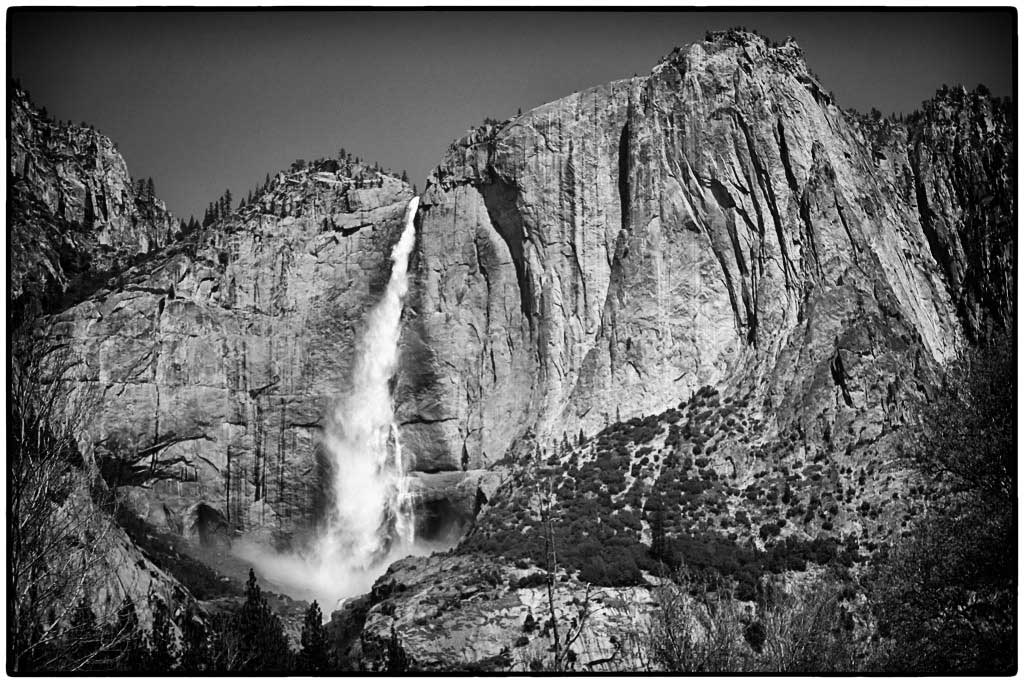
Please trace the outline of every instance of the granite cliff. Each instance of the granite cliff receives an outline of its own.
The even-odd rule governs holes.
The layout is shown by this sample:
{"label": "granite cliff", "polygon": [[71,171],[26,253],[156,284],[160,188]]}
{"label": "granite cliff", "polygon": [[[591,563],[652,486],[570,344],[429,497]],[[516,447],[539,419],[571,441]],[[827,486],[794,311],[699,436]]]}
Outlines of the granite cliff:
{"label": "granite cliff", "polygon": [[387,279],[389,247],[397,240],[411,188],[398,179],[363,167],[331,160],[278,173],[248,206],[153,253],[146,263],[123,272],[84,301],[50,318],[50,334],[70,340],[80,361],[76,381],[103,387],[102,406],[90,435],[97,459],[134,510],[151,525],[199,540],[244,531],[293,532],[314,527],[323,492],[316,436],[329,406],[345,386],[362,315],[376,299]]}
{"label": "granite cliff", "polygon": [[530,429],[550,440],[663,409],[705,384],[754,387],[789,407],[786,419],[811,419],[797,408],[810,390],[828,387],[857,403],[882,404],[863,387],[837,386],[827,368],[841,361],[849,377],[880,371],[871,334],[902,336],[911,356],[896,363],[903,368],[949,359],[963,343],[1007,324],[1012,286],[1012,176],[1009,156],[1010,124],[1007,108],[981,94],[946,91],[908,122],[870,122],[841,109],[808,69],[795,42],[772,46],[754,34],[726,32],[668,55],[648,75],[580,92],[499,124],[478,129],[452,145],[424,192],[414,321],[408,328],[407,370],[399,391],[407,436],[438,469],[493,463]]}
{"label": "granite cliff", "polygon": [[66,305],[82,297],[104,279],[171,240],[179,225],[163,202],[132,178],[113,141],[89,127],[57,123],[33,105],[26,92],[14,85],[9,96],[9,187],[10,300],[9,320],[18,323],[26,306],[36,312]]}

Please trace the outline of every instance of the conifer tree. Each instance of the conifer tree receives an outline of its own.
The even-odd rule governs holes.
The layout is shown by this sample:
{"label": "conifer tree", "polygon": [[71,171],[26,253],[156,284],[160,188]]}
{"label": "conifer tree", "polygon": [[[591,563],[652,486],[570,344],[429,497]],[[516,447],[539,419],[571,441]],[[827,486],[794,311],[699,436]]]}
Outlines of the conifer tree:
{"label": "conifer tree", "polygon": [[226,190],[222,196],[220,202],[220,218],[225,218],[230,215],[232,206],[232,196],[230,190]]}
{"label": "conifer tree", "polygon": [[670,559],[668,555],[666,541],[664,509],[661,502],[656,500],[653,505],[649,513],[649,521],[651,533],[651,556],[659,561],[670,562]]}
{"label": "conifer tree", "polygon": [[300,639],[301,647],[299,655],[299,662],[301,670],[309,672],[322,672],[330,670],[331,666],[328,635],[323,623],[323,617],[318,604],[315,600],[306,612],[305,619]]}
{"label": "conifer tree", "polygon": [[247,671],[286,671],[291,668],[292,656],[281,622],[268,606],[255,577],[251,568],[246,586],[246,601],[234,617],[232,627],[238,637],[241,657],[240,670]]}

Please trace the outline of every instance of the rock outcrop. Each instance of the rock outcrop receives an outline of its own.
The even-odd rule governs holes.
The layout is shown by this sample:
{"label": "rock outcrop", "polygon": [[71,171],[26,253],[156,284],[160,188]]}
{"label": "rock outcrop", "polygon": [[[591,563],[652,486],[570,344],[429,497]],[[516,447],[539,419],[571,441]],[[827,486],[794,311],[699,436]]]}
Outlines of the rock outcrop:
{"label": "rock outcrop", "polygon": [[[899,337],[900,367],[946,360],[991,321],[1004,325],[1011,307],[1012,208],[1006,111],[978,96],[939,97],[902,136],[910,141],[891,157],[878,153],[854,118],[842,111],[806,66],[796,42],[772,45],[756,35],[732,30],[671,53],[645,77],[616,82],[558,100],[497,126],[487,126],[454,143],[431,178],[422,200],[415,310],[406,345],[420,350],[407,365],[399,391],[405,434],[437,470],[484,466],[499,459],[531,429],[550,442],[581,429],[590,434],[611,421],[661,411],[705,384],[759,386],[796,417],[816,376],[840,393],[827,368],[839,357],[848,377],[876,363],[879,335]],[[973,173],[984,178],[976,191],[958,190]]]}
{"label": "rock outcrop", "polygon": [[[332,615],[331,628],[348,665],[371,671],[419,671],[530,672],[536,664],[551,667],[550,630],[547,625],[552,607],[548,600],[545,573],[533,565],[512,566],[485,556],[435,556],[428,558],[408,558],[395,563],[375,586],[373,592]],[[638,671],[636,641],[647,628],[649,609],[657,601],[649,587],[593,588],[561,573],[554,588],[554,611],[562,626],[562,643],[571,640],[568,670],[585,671],[622,671],[624,666]]]}
{"label": "rock outcrop", "polygon": [[36,313],[78,300],[108,277],[169,241],[179,224],[147,185],[134,182],[113,141],[89,127],[54,122],[33,106],[26,92],[13,85],[9,102],[9,220],[11,320],[17,325],[26,307]]}
{"label": "rock outcrop", "polygon": [[313,528],[323,496],[323,463],[317,454],[321,422],[332,402],[344,391],[364,313],[379,297],[388,278],[390,246],[398,239],[412,188],[398,179],[357,164],[327,160],[281,173],[250,203],[223,220],[174,241],[76,305],[50,318],[48,334],[70,341],[79,362],[74,377],[83,387],[96,386],[102,396],[87,440],[95,445],[96,460],[133,511],[157,528],[199,540],[246,531],[286,532]]}

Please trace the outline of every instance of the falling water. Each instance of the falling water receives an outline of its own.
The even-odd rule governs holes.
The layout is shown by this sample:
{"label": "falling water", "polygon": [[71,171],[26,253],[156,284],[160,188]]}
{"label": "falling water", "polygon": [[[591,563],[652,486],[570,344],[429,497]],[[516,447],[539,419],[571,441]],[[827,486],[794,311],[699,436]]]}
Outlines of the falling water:
{"label": "falling water", "polygon": [[325,442],[334,470],[333,505],[319,548],[321,557],[328,563],[341,562],[354,571],[365,570],[378,563],[396,547],[409,546],[413,540],[414,522],[406,472],[407,467],[400,443],[389,385],[397,367],[401,312],[408,287],[407,274],[408,259],[415,240],[414,221],[419,200],[415,196],[408,205],[403,232],[392,253],[392,271],[384,296],[370,313],[352,376],[352,390],[337,405],[329,422]]}
{"label": "falling water", "polygon": [[256,565],[260,574],[294,597],[319,600],[326,606],[336,606],[341,599],[367,591],[386,563],[408,554],[417,554],[430,550],[414,546],[414,507],[409,485],[407,455],[402,452],[389,385],[398,364],[401,313],[408,288],[407,273],[408,259],[416,238],[414,224],[419,198],[414,197],[407,207],[403,232],[391,255],[392,271],[383,297],[371,311],[357,351],[349,393],[339,400],[327,421],[324,444],[332,466],[332,506],[314,548],[302,555],[278,555],[258,546],[239,544],[233,552]]}

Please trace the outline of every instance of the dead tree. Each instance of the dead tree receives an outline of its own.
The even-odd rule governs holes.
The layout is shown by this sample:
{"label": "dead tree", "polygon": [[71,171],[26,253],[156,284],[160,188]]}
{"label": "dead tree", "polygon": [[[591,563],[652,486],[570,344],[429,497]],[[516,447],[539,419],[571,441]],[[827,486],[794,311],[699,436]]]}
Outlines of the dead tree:
{"label": "dead tree", "polygon": [[[69,380],[76,363],[66,347],[23,336],[13,340],[10,373],[7,390],[9,538],[8,569],[10,596],[9,651],[12,671],[51,670],[82,671],[96,655],[96,651],[76,658],[69,657],[67,625],[73,610],[87,590],[90,578],[103,564],[102,548],[113,527],[93,502],[89,475],[77,443],[86,422],[93,414],[94,397]],[[109,649],[111,641],[96,644]]]}

